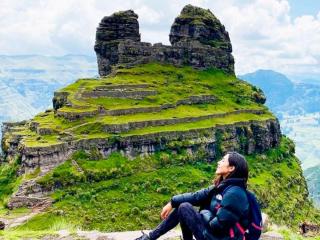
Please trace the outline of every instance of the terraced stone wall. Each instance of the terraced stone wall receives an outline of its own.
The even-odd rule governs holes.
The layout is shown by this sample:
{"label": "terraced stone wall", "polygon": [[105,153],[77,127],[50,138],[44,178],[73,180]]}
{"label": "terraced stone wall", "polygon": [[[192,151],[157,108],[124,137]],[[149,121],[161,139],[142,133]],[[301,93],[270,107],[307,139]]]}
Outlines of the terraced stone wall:
{"label": "terraced stone wall", "polygon": [[96,149],[105,157],[118,150],[128,157],[135,157],[139,155],[146,155],[151,154],[159,150],[167,149],[173,151],[184,149],[192,154],[196,154],[199,149],[204,150],[207,154],[208,161],[212,161],[227,151],[233,150],[248,154],[255,152],[261,152],[278,145],[281,136],[280,127],[278,121],[273,119],[265,121],[255,121],[243,122],[204,129],[197,129],[186,131],[177,131],[161,132],[153,134],[126,136],[116,136],[108,138],[85,139],[43,147],[23,147],[20,151],[22,162],[21,173],[26,172],[30,172],[40,167],[41,171],[45,172],[55,167],[69,158],[71,154],[78,150],[84,150],[89,151],[94,148]]}

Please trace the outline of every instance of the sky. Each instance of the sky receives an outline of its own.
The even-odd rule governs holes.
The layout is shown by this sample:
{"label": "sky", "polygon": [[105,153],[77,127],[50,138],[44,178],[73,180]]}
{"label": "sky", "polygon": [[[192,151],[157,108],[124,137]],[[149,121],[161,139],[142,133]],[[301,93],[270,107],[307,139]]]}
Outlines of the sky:
{"label": "sky", "polygon": [[33,54],[57,56],[72,54],[94,55],[94,45],[96,28],[103,16],[111,15],[114,11],[133,9],[139,16],[140,31],[142,40],[153,43],[159,42],[169,44],[168,34],[175,17],[179,14],[184,5],[191,4],[211,10],[225,26],[230,36],[233,47],[233,53],[236,62],[235,69],[237,74],[252,72],[258,69],[272,69],[293,77],[320,78],[320,0],[314,0],[188,0],[128,0],[124,1],[104,0],[0,0],[0,55],[16,55]]}

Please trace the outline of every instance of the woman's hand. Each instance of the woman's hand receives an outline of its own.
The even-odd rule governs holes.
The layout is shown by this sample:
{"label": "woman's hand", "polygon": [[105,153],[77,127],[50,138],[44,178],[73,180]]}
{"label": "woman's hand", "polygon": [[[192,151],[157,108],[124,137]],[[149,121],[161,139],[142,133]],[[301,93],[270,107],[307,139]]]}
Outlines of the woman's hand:
{"label": "woman's hand", "polygon": [[173,208],[170,201],[169,203],[168,203],[168,204],[163,207],[161,214],[161,218],[162,220],[166,218],[167,218],[167,217]]}

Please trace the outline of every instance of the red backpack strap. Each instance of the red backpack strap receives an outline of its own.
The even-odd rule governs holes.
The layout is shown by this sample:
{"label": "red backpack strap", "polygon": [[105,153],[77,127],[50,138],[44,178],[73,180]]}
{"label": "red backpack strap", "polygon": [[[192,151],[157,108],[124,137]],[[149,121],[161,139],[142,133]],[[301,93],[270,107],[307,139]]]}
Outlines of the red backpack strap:
{"label": "red backpack strap", "polygon": [[245,231],[242,227],[238,221],[236,224],[236,225],[239,230],[243,236],[245,233]]}
{"label": "red backpack strap", "polygon": [[234,236],[234,232],[233,228],[230,228],[229,233],[230,237],[233,238],[234,238],[235,234]]}
{"label": "red backpack strap", "polygon": [[250,224],[255,228],[259,230],[263,230],[261,229],[263,228],[257,225],[253,222]]}
{"label": "red backpack strap", "polygon": [[245,237],[245,231],[242,226],[241,226],[239,222],[238,223],[237,221],[236,226],[239,230],[243,236],[243,240],[247,239]]}

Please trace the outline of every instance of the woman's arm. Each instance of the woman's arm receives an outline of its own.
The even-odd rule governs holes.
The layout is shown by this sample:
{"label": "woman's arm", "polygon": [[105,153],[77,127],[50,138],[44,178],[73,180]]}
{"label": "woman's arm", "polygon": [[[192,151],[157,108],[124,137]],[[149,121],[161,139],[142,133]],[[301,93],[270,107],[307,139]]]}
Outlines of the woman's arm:
{"label": "woman's arm", "polygon": [[205,202],[208,199],[209,195],[209,194],[214,187],[212,186],[210,186],[210,187],[202,189],[193,193],[185,193],[176,195],[171,198],[171,204],[173,208],[174,208],[178,207],[181,203],[186,202],[188,202],[195,206],[198,206]]}

